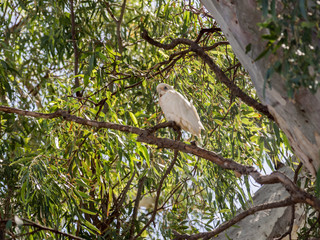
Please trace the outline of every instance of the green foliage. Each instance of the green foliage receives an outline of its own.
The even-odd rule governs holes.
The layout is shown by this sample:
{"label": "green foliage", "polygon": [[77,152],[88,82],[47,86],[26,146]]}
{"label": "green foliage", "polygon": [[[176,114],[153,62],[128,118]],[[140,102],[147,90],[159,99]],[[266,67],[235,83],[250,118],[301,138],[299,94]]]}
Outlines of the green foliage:
{"label": "green foliage", "polygon": [[320,85],[320,69],[319,65],[320,57],[319,32],[320,12],[320,6],[319,2],[314,0],[310,1],[302,0],[297,1],[293,0],[287,0],[279,2],[272,0],[260,0],[262,10],[264,17],[264,21],[259,25],[263,28],[267,29],[268,33],[262,37],[267,41],[267,45],[265,49],[258,58],[259,59],[267,54],[282,55],[281,59],[274,62],[268,71],[266,78],[269,79],[275,72],[281,75],[285,79],[289,97],[293,97],[294,92],[298,89],[302,87],[306,88],[315,93]]}
{"label": "green foliage", "polygon": [[[195,39],[201,28],[211,28],[215,22],[193,10],[200,8],[199,2],[192,2],[194,9],[184,1],[130,1],[126,3],[121,26],[119,21],[123,1],[74,1],[76,41],[72,41],[71,1],[32,1],[6,0],[0,7],[0,62],[0,89],[1,105],[15,106],[29,111],[52,112],[58,109],[64,109],[79,117],[146,128],[165,121],[157,104],[156,87],[159,82],[169,83],[195,104],[206,130],[202,136],[203,147],[244,164],[251,165],[263,170],[265,161],[271,166],[274,160],[289,160],[291,154],[287,138],[275,125],[233,96],[225,86],[219,82],[199,58],[189,53],[177,60],[174,65],[166,65],[170,55],[188,49],[184,46],[178,46],[174,50],[164,51],[145,42],[140,36],[142,26],[156,39],[162,42],[170,42],[172,38],[183,38]],[[137,135],[106,129],[94,129],[59,119],[46,120],[21,117],[11,114],[0,113],[0,120],[0,176],[1,219],[17,215],[56,229],[88,239],[127,239],[134,223],[134,235],[138,234],[150,218],[152,209],[139,209],[135,223],[132,219],[139,181],[143,181],[141,198],[150,196],[154,198],[162,176],[173,157],[173,151],[166,149],[160,149],[136,142]],[[212,230],[222,222],[234,217],[237,207],[247,208],[251,200],[251,190],[248,178],[244,177],[237,179],[233,172],[224,170],[205,160],[180,152],[174,169],[165,179],[159,200],[160,209],[155,220],[140,237],[149,239],[172,238],[172,230],[190,233]],[[247,73],[240,67],[234,67],[238,62],[229,46],[222,45],[207,52],[234,83],[252,98],[257,98]],[[56,239],[57,235],[49,231],[32,232],[32,228],[20,227],[21,234],[31,234],[30,239]],[[226,39],[219,33],[204,35],[200,42],[201,46],[209,46]],[[168,129],[162,129],[156,134],[160,137],[174,138],[175,133]],[[78,50],[78,68],[75,72],[75,43]],[[11,234],[18,234],[11,226],[12,222],[7,222]],[[184,132],[183,137],[186,142],[191,135]],[[80,80],[80,86],[76,86],[75,79]],[[76,99],[76,92],[82,95]]]}
{"label": "green foliage", "polygon": [[305,210],[307,214],[308,217],[304,219],[304,224],[301,229],[298,233],[298,239],[305,240],[315,238],[319,238],[320,234],[319,217],[316,211],[307,207]]}

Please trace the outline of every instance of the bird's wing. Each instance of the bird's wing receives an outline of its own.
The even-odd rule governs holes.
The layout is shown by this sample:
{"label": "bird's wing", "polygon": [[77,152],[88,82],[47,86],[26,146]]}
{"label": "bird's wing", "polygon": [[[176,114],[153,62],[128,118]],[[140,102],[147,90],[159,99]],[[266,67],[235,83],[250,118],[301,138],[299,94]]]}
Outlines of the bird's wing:
{"label": "bird's wing", "polygon": [[167,121],[174,121],[183,129],[190,132],[195,135],[199,135],[202,129],[204,129],[202,123],[201,125],[200,119],[194,106],[179,93],[175,91],[171,90],[166,92],[161,98],[159,102],[163,112],[164,112]]}

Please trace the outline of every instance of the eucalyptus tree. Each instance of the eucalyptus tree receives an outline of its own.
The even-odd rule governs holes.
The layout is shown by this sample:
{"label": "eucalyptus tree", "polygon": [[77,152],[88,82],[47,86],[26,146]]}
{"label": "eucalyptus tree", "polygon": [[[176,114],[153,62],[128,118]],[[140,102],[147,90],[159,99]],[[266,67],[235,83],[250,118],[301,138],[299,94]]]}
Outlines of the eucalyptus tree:
{"label": "eucalyptus tree", "polygon": [[[0,189],[1,203],[0,228],[2,237],[38,239],[133,239],[186,238],[195,239],[215,236],[239,220],[237,208],[248,209],[241,216],[246,216],[260,210],[303,203],[314,212],[319,210],[319,201],[314,195],[311,182],[303,190],[299,185],[278,171],[263,176],[266,165],[274,170],[283,162],[296,169],[292,159],[295,153],[290,146],[288,138],[279,128],[273,112],[260,102],[250,77],[233,52],[229,43],[213,16],[196,1],[74,1],[32,1],[6,0],[0,6],[1,27],[0,50],[0,81],[1,103],[0,110],[1,148]],[[190,135],[185,131],[179,139],[172,123],[166,123],[157,102],[156,86],[162,82],[172,85],[195,105],[205,129],[197,145],[188,143]],[[261,184],[281,183],[290,193],[291,197],[283,201],[250,208],[252,189],[250,178]],[[317,231],[310,230],[307,234],[316,236]],[[317,224],[316,219],[310,224]]]}

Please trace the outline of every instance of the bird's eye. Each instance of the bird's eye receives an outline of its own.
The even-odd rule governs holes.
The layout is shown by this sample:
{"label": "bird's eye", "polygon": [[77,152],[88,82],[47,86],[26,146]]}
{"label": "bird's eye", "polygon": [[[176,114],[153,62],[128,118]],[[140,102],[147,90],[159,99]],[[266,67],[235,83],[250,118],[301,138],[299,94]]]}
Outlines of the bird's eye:
{"label": "bird's eye", "polygon": [[166,85],[164,88],[164,90],[167,90],[168,89]]}

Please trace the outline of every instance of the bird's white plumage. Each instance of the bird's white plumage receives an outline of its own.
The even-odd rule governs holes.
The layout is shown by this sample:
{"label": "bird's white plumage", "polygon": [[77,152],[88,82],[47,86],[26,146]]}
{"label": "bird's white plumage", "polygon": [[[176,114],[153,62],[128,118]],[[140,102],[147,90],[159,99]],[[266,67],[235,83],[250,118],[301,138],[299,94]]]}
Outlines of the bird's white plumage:
{"label": "bird's white plumage", "polygon": [[204,128],[201,122],[198,114],[195,108],[192,103],[191,103],[179,93],[174,90],[173,87],[167,84],[162,83],[157,86],[157,91],[159,94],[159,103],[162,110],[165,116],[167,121],[174,121],[178,125],[184,130],[189,132],[196,136],[200,137],[201,129],[205,129]]}

